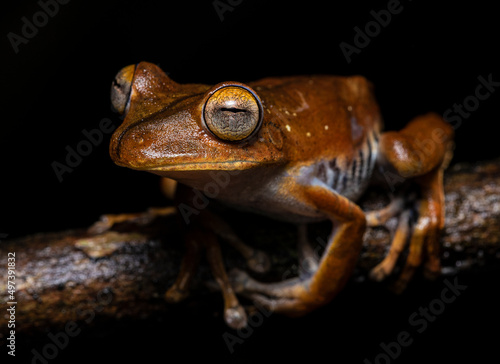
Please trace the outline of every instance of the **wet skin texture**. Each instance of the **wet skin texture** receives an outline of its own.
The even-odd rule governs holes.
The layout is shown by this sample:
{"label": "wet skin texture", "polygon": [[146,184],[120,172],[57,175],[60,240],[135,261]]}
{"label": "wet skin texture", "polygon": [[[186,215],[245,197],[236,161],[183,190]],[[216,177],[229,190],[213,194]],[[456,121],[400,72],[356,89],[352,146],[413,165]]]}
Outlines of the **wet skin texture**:
{"label": "wet skin texture", "polygon": [[[229,327],[240,328],[247,324],[246,314],[236,295],[245,296],[267,309],[293,316],[302,315],[329,302],[344,286],[356,264],[366,226],[383,225],[390,217],[399,216],[399,223],[388,256],[370,272],[373,279],[382,280],[391,273],[402,250],[408,242],[409,254],[398,281],[398,288],[404,288],[418,266],[424,262],[426,275],[433,276],[440,271],[438,235],[444,223],[442,175],[452,156],[453,130],[438,115],[431,113],[414,118],[402,131],[381,133],[382,119],[369,82],[364,77],[302,76],[263,79],[247,84],[236,82],[223,82],[213,86],[200,84],[176,84],[156,65],[143,62],[123,68],[117,75],[112,88],[112,102],[118,112],[125,115],[123,123],[113,134],[109,153],[116,164],[166,177],[164,187],[172,187],[171,179],[178,181],[176,203],[184,220],[186,252],[177,281],[168,290],[165,297],[168,302],[178,302],[186,297],[202,250],[205,249],[215,279],[224,296],[224,316]],[[246,258],[248,269],[263,273],[270,267],[266,254],[246,245],[219,216],[198,206],[199,196],[194,189],[207,192],[206,187],[215,180],[223,186],[212,197],[233,207],[297,224],[301,263],[308,267],[305,275],[280,282],[264,284],[255,280],[242,270],[226,273],[217,237],[227,241]],[[395,199],[383,210],[365,213],[354,203],[367,187],[376,171],[387,181],[404,181],[401,186],[413,185],[416,194],[408,194],[406,189],[394,192]],[[318,258],[307,241],[306,224],[323,220],[332,221],[332,230],[324,254]],[[418,211],[418,216],[411,225],[411,210]]]}

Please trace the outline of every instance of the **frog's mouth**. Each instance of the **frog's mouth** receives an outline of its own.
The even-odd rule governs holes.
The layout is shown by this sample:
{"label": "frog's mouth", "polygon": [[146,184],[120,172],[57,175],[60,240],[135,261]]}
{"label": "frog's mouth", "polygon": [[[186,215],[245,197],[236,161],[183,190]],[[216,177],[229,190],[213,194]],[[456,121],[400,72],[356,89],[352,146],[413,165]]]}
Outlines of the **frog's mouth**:
{"label": "frog's mouth", "polygon": [[260,172],[252,172],[257,170],[259,165],[257,162],[249,161],[229,161],[225,162],[201,162],[183,163],[161,166],[132,168],[153,173],[157,175],[175,180],[180,183],[204,191],[218,191],[217,194],[222,193],[229,185],[233,186],[248,186],[250,180],[254,180],[256,173],[260,175]]}
{"label": "frog's mouth", "polygon": [[147,171],[158,174],[173,172],[210,171],[240,171],[256,167],[260,164],[258,161],[238,160],[232,161],[208,162],[190,162],[171,164],[152,166],[136,166],[126,165],[126,167],[132,168],[138,170]]}

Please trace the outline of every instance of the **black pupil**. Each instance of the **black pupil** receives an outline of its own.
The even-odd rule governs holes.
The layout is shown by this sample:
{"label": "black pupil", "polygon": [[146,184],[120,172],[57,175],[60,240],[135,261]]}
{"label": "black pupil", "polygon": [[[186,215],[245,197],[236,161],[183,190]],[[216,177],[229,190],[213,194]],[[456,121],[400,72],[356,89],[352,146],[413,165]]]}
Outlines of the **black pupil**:
{"label": "black pupil", "polygon": [[221,108],[220,110],[223,112],[239,113],[243,113],[247,111],[247,110],[235,108]]}

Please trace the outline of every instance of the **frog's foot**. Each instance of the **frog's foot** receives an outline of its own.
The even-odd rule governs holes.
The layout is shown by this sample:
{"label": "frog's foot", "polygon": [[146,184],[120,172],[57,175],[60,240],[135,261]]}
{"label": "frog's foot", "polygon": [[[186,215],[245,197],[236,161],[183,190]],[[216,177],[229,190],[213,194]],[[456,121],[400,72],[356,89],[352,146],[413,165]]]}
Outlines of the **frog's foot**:
{"label": "frog's foot", "polygon": [[417,203],[418,217],[414,227],[411,232],[408,255],[404,267],[399,277],[394,286],[394,288],[398,293],[405,289],[418,267],[423,264],[424,272],[424,276],[429,279],[434,279],[441,273],[440,254],[440,233],[444,225],[444,196],[442,188],[442,182],[443,170],[440,169],[435,172],[418,179],[422,189],[422,196]]}
{"label": "frog's foot", "polygon": [[94,235],[101,234],[109,230],[116,224],[126,222],[134,223],[140,225],[147,225],[157,217],[160,216],[164,216],[177,213],[174,207],[166,207],[164,208],[149,208],[146,212],[138,213],[116,214],[106,214],[101,216],[99,220],[92,225],[87,229],[88,233]]}
{"label": "frog's foot", "polygon": [[[251,277],[244,271],[237,269],[233,269],[230,274],[230,279],[236,291],[252,300],[257,307],[263,307],[267,310],[293,315],[305,314],[317,306],[307,302],[307,288],[310,283],[310,277],[318,270],[320,258],[309,243],[307,239],[307,228],[305,224],[300,224],[298,227],[298,247],[300,263],[298,269],[299,277],[282,281],[278,283],[261,283]],[[288,271],[282,276],[289,276]]]}
{"label": "frog's foot", "polygon": [[[299,247],[301,251],[300,255],[302,259],[297,277],[274,283],[263,283],[254,279],[244,272],[239,270],[233,270],[230,275],[233,286],[236,292],[251,299],[255,304],[273,312],[282,313],[291,316],[301,316],[331,301],[347,282],[357,261],[362,242],[362,238],[366,225],[365,216],[359,207],[342,196],[317,186],[312,186],[305,189],[305,195],[321,209],[331,209],[333,229],[321,258],[315,255],[315,251],[307,243],[305,226],[299,226]],[[288,276],[287,272],[282,276]]]}
{"label": "frog's foot", "polygon": [[[386,258],[372,270],[370,276],[376,280],[381,280],[391,274],[398,258],[409,240],[408,255],[404,266],[399,277],[394,285],[395,291],[403,291],[419,266],[424,262],[424,274],[429,278],[434,278],[440,273],[439,234],[444,225],[444,207],[443,172],[451,159],[453,146],[452,138],[453,134],[453,129],[436,114],[428,114],[416,118],[405,128],[398,132],[386,132],[380,137],[379,163],[390,169],[399,176],[406,186],[416,186],[418,190],[417,200],[413,201],[407,199],[403,202],[407,207],[409,202],[417,213],[417,219],[413,227],[409,226],[410,214],[406,211],[401,214],[399,224],[389,252]],[[377,225],[384,222],[393,215],[397,215],[401,208],[401,204],[395,203],[381,211],[367,214],[367,221],[369,225]]]}
{"label": "frog's foot", "polygon": [[231,285],[225,269],[220,248],[215,236],[211,231],[198,230],[188,231],[185,236],[186,250],[177,279],[165,294],[165,300],[170,303],[178,303],[185,299],[189,294],[189,290],[198,267],[203,247],[206,249],[206,256],[218,288],[222,293],[224,301],[224,319],[228,326],[235,329],[239,329],[247,326],[247,317],[245,312],[238,300]]}
{"label": "frog's foot", "polygon": [[[424,263],[424,275],[430,279],[437,277],[440,273],[439,238],[439,234],[444,224],[444,199],[441,188],[442,170],[437,170],[427,175],[420,177],[416,181],[421,190],[421,195],[419,199],[410,198],[406,201],[407,207],[400,213],[399,208],[401,204],[397,202],[381,211],[367,213],[367,222],[372,226],[383,225],[390,218],[398,215],[398,224],[391,243],[389,251],[385,258],[370,271],[369,277],[376,281],[382,281],[392,274],[399,258],[408,245],[408,255],[399,277],[394,284],[393,289],[397,292],[403,291],[406,287],[418,268]],[[418,217],[415,223],[411,224],[411,218],[413,211],[417,211]],[[375,216],[384,218],[376,219]],[[398,205],[397,210],[394,205]]]}
{"label": "frog's foot", "polygon": [[279,313],[287,314],[291,316],[299,316],[311,311],[322,304],[309,300],[308,289],[311,279],[295,278],[275,283],[263,283],[256,280],[251,277],[244,271],[237,269],[233,269],[230,273],[230,279],[234,289],[239,294],[252,300],[257,307],[262,307],[266,310]]}
{"label": "frog's foot", "polygon": [[[400,215],[398,226],[395,233],[388,253],[383,260],[372,269],[369,275],[371,279],[380,282],[390,275],[393,271],[399,257],[406,245],[410,232],[410,220],[411,210],[406,210]],[[379,227],[380,224],[374,225]]]}
{"label": "frog's foot", "polygon": [[[299,258],[298,277],[292,279],[288,279],[278,283],[261,283],[251,277],[244,271],[237,269],[233,269],[230,274],[230,280],[236,292],[251,299],[257,307],[262,307],[267,310],[292,315],[298,315],[306,313],[317,306],[307,302],[307,288],[310,283],[310,279],[314,273],[318,270],[320,258],[309,243],[307,237],[307,226],[304,224],[298,224],[298,246]],[[283,276],[289,276],[292,272],[285,272]]]}

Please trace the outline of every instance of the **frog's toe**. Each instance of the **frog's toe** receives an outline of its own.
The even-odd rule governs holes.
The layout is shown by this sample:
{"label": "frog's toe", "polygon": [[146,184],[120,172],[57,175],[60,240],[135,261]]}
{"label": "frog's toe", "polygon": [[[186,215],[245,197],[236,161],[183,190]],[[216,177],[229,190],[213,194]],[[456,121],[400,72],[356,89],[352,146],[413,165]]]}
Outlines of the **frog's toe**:
{"label": "frog's toe", "polygon": [[439,277],[441,273],[441,263],[439,257],[433,256],[429,256],[426,262],[425,261],[424,271],[424,277],[430,280],[433,280]]}
{"label": "frog's toe", "polygon": [[392,273],[397,262],[407,243],[410,233],[410,224],[411,210],[406,210],[400,215],[398,226],[395,233],[388,253],[383,260],[370,271],[369,277],[373,280],[379,282],[383,280]]}
{"label": "frog's toe", "polygon": [[417,270],[421,266],[425,257],[424,269],[424,273],[427,278],[435,278],[440,272],[439,240],[440,230],[439,221],[426,211],[419,217],[411,237],[407,259],[400,275],[393,288],[397,292],[402,292],[407,286]]}
{"label": "frog's toe", "polygon": [[381,209],[373,211],[369,211],[365,213],[367,225],[371,227],[381,226],[387,223],[388,220],[402,212],[406,201],[403,197],[393,197],[388,205]]}
{"label": "frog's toe", "polygon": [[230,282],[232,287],[236,293],[243,293],[248,287],[248,281],[253,279],[244,271],[236,268],[234,268],[228,274]]}
{"label": "frog's toe", "polygon": [[369,278],[374,281],[379,282],[383,281],[383,280],[391,274],[392,270],[392,269],[385,264],[380,263],[371,270],[369,274]]}
{"label": "frog's toe", "polygon": [[87,232],[92,235],[98,235],[110,230],[113,225],[114,222],[110,220],[107,216],[108,215],[105,215],[101,216],[99,221],[96,222],[87,229]]}
{"label": "frog's toe", "polygon": [[238,304],[238,306],[227,308],[224,311],[224,319],[227,325],[232,328],[238,330],[236,329],[241,329],[247,326],[247,316],[242,306]]}
{"label": "frog's toe", "polygon": [[301,301],[297,299],[293,298],[271,298],[264,295],[258,294],[251,294],[249,296],[257,307],[263,308],[264,310],[275,313],[287,314],[289,316],[300,316],[304,314],[310,310],[298,306],[301,306]]}
{"label": "frog's toe", "polygon": [[258,251],[256,250],[253,255],[247,262],[248,267],[254,272],[257,273],[264,273],[268,272],[271,266],[271,261],[268,255],[262,251]]}
{"label": "frog's toe", "polygon": [[261,308],[271,312],[276,312],[290,316],[301,316],[321,305],[315,296],[310,294],[307,287],[311,284],[310,279],[304,279],[296,278],[274,283],[264,283],[256,280],[249,276],[246,272],[235,269],[230,274],[231,283],[235,291],[239,294],[251,300],[257,308]]}
{"label": "frog's toe", "polygon": [[179,288],[174,285],[168,290],[167,291],[164,296],[165,301],[169,303],[178,303],[182,301],[186,298],[187,298],[189,294],[187,291],[179,289]]}

